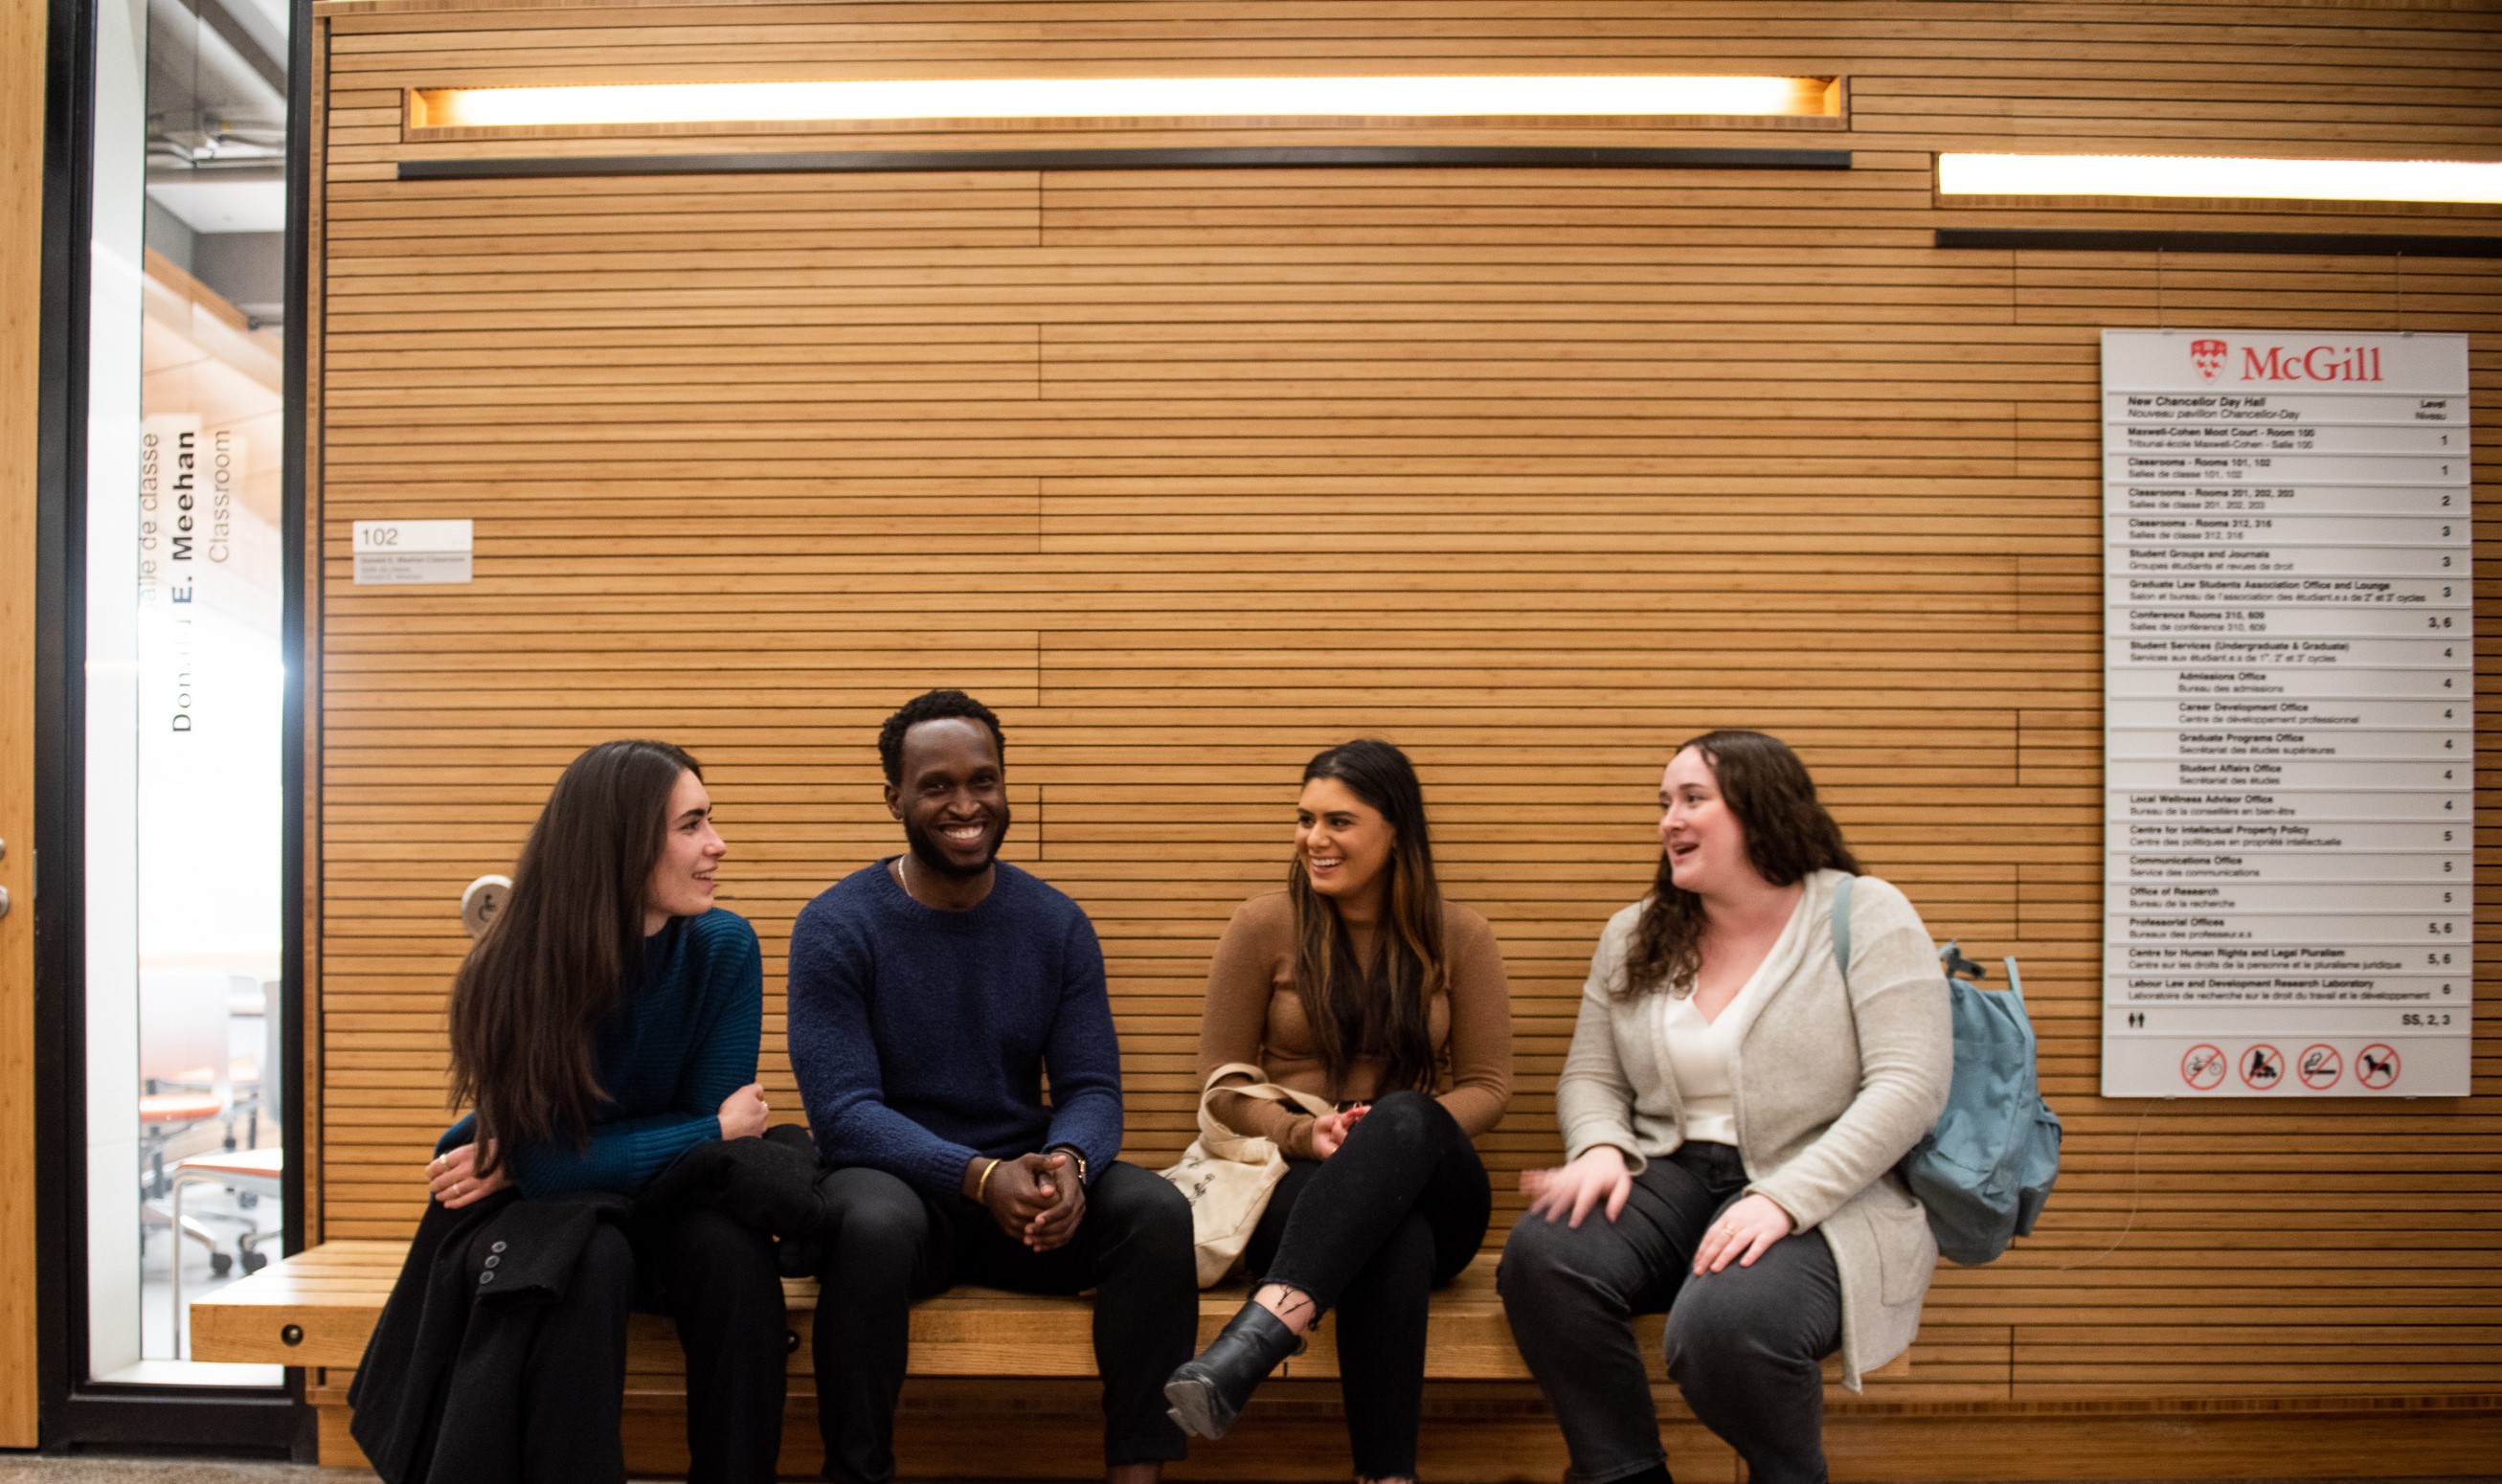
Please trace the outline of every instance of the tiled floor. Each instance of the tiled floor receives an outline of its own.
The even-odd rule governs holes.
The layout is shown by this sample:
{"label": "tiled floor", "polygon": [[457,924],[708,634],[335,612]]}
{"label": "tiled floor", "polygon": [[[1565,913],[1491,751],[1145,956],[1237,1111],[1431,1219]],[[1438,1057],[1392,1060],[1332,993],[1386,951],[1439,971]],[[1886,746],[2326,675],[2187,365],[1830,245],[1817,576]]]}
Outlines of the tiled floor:
{"label": "tiled floor", "polygon": [[[370,1473],[282,1465],[206,1462],[165,1459],[54,1458],[0,1453],[0,1484],[343,1484],[373,1479]],[[2446,1476],[2440,1479],[2306,1480],[2300,1484],[2502,1484],[2502,1475]],[[2172,1480],[2106,1481],[2102,1484],[2179,1484]],[[2236,1484],[2289,1484],[2293,1481],[2242,1480]]]}

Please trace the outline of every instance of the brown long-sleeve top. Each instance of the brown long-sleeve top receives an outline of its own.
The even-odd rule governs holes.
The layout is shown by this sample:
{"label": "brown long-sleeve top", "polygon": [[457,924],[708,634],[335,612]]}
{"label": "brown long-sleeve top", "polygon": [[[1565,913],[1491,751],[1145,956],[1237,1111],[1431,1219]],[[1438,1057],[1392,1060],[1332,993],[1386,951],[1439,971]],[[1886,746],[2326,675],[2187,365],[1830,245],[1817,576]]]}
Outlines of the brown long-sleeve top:
{"label": "brown long-sleeve top", "polygon": [[[1273,1083],[1346,1102],[1375,1096],[1382,1066],[1379,1058],[1358,1057],[1335,1093],[1313,1046],[1303,1003],[1293,983],[1296,945],[1291,900],[1283,891],[1253,897],[1236,910],[1212,959],[1198,1059],[1200,1082],[1228,1062],[1259,1063]],[[1429,1005],[1429,1033],[1437,1053],[1437,1098],[1471,1140],[1498,1125],[1507,1100],[1511,1067],[1509,995],[1500,946],[1486,919],[1466,906],[1445,901],[1443,934],[1449,988]],[[1237,1132],[1268,1137],[1289,1156],[1310,1159],[1312,1117],[1290,1105],[1266,1099],[1220,1096],[1209,1106],[1218,1120]],[[1358,961],[1369,962],[1375,931],[1349,927]]]}

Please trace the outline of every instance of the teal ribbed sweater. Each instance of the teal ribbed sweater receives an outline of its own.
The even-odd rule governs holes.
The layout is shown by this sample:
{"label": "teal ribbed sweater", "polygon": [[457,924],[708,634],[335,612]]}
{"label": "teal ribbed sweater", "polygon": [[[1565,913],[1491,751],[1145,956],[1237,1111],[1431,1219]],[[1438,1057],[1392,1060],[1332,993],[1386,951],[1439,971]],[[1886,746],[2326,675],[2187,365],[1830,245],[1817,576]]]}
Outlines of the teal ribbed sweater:
{"label": "teal ribbed sweater", "polygon": [[[524,1145],[509,1152],[511,1168],[524,1195],[536,1197],[594,1190],[631,1197],[687,1150],[719,1135],[718,1107],[731,1093],[755,1080],[761,1025],[761,971],[759,942],[747,921],[717,907],[693,918],[675,918],[646,940],[645,964],[594,1033],[598,1078],[609,1100],[595,1113],[588,1144]],[[464,1115],[438,1141],[437,1154],[474,1139],[474,1119]]]}

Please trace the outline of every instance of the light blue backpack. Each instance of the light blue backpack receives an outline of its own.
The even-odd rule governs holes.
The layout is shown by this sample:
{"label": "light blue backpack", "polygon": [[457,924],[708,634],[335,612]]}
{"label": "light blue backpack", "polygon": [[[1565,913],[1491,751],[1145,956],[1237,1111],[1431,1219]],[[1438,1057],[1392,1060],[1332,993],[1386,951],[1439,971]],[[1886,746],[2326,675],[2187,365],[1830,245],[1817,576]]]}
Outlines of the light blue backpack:
{"label": "light blue backpack", "polygon": [[[2009,991],[1997,994],[1978,986],[1986,971],[1950,942],[1939,952],[1950,992],[1954,1053],[1950,1096],[1937,1124],[1895,1167],[1924,1207],[1941,1253],[1959,1264],[1976,1266],[2000,1257],[2013,1236],[2030,1234],[2056,1180],[2061,1123],[2040,1096],[2036,1063],[2036,1037],[2026,1013],[2015,960],[2006,958]],[[1849,903],[1854,878],[1844,877],[1835,889],[1831,921],[1834,954],[1846,982],[1850,949]]]}

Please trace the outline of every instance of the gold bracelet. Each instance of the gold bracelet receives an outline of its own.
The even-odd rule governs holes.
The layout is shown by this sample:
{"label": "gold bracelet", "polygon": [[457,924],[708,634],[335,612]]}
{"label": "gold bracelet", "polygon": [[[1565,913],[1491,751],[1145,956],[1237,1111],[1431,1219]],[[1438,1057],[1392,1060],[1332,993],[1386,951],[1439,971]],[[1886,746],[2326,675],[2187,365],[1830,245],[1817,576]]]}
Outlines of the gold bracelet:
{"label": "gold bracelet", "polygon": [[975,1199],[977,1203],[986,1203],[986,1194],[988,1181],[1003,1160],[995,1158],[986,1166],[978,1180]]}

